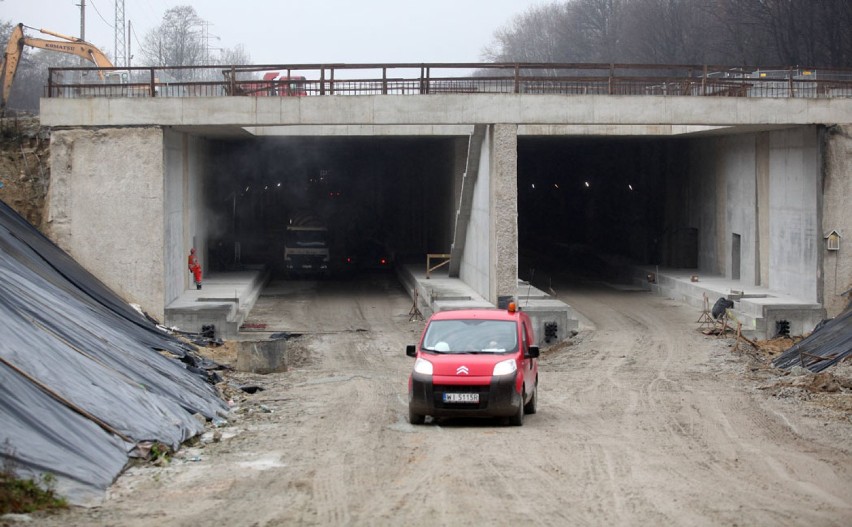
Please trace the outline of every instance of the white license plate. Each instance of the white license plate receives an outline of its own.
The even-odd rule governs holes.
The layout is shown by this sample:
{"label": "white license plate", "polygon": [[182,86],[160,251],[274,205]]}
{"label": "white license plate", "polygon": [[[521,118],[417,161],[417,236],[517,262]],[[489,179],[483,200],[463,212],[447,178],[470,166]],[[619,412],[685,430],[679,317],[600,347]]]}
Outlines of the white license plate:
{"label": "white license plate", "polygon": [[479,403],[479,393],[443,393],[443,402],[448,403]]}

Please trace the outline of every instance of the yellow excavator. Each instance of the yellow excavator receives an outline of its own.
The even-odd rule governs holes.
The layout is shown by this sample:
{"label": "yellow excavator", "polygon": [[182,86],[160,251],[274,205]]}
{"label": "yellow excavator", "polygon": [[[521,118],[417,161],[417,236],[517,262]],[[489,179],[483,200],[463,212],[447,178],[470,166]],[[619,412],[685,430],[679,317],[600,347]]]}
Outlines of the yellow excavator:
{"label": "yellow excavator", "polygon": [[[2,88],[2,96],[0,100],[0,111],[4,112],[24,46],[71,54],[75,55],[92,62],[97,68],[114,68],[114,66],[105,54],[95,46],[81,39],[44,29],[31,28],[19,23],[13,30],[7,45],[0,70],[0,84]],[[24,33],[24,27],[36,30],[44,34],[60,38],[65,40],[51,40],[27,37]],[[106,77],[103,71],[98,71],[102,80]],[[120,72],[110,72],[108,77]]]}

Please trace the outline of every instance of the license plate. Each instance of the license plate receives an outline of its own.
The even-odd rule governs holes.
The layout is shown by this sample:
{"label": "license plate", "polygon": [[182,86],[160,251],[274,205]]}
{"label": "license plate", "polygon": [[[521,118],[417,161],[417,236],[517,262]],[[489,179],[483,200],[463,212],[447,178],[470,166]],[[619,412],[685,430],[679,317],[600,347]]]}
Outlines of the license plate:
{"label": "license plate", "polygon": [[448,403],[479,403],[479,393],[443,393],[443,402]]}

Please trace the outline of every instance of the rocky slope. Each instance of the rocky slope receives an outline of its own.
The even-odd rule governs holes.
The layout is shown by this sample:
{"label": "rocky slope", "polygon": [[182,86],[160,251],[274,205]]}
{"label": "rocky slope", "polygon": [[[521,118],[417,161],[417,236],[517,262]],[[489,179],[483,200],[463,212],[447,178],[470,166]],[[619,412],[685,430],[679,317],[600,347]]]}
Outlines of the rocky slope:
{"label": "rocky slope", "polygon": [[19,116],[0,119],[0,199],[13,208],[37,228],[42,229],[44,220],[44,205],[50,177],[49,148],[50,143],[49,130],[42,128],[37,117]]}

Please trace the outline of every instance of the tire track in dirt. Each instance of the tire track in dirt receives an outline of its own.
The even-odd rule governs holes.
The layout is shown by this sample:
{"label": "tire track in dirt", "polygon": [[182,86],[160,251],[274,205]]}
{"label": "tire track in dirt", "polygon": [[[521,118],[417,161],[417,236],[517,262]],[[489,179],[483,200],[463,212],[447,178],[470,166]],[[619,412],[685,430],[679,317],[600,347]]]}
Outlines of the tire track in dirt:
{"label": "tire track in dirt", "polygon": [[267,404],[273,413],[252,413],[225,430],[242,430],[237,436],[206,447],[201,463],[150,468],[121,484],[133,489],[95,512],[73,512],[43,523],[49,527],[80,524],[148,525],[165,520],[176,525],[400,525],[415,526],[504,524],[567,525],[845,525],[852,514],[852,455],[845,446],[836,446],[814,420],[744,384],[728,348],[718,339],[708,339],[694,330],[697,312],[652,295],[566,288],[571,304],[593,322],[573,342],[546,350],[541,359],[540,412],[527,418],[523,427],[505,427],[497,421],[454,420],[414,427],[407,423],[406,380],[413,362],[404,355],[404,345],[415,343],[423,324],[407,322],[410,300],[398,288],[367,282],[344,286],[345,292],[317,287],[317,298],[299,309],[297,323],[311,323],[316,330],[291,344],[304,347],[307,359],[288,372],[258,378],[268,389],[246,401],[250,405]]}

